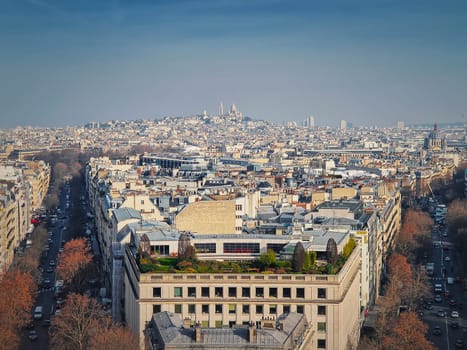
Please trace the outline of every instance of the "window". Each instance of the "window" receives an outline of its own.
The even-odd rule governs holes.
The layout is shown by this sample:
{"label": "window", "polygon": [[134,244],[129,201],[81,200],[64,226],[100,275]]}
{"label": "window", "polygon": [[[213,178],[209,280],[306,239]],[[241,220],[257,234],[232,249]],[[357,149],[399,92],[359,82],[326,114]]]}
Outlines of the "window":
{"label": "window", "polygon": [[251,313],[250,312],[250,305],[246,304],[243,304],[242,307],[242,313],[247,314]]}
{"label": "window", "polygon": [[236,297],[237,295],[237,291],[236,287],[229,287],[228,290],[228,296],[231,297]]}
{"label": "window", "polygon": [[229,304],[229,314],[235,314],[236,312],[236,304]]}
{"label": "window", "polygon": [[208,320],[204,320],[200,322],[202,323],[201,324],[202,328],[209,328],[209,322]]}
{"label": "window", "polygon": [[174,309],[175,311],[173,312],[181,314],[182,312],[182,305],[180,304],[176,304],[174,305]]}
{"label": "window", "polygon": [[326,347],[326,340],[324,339],[318,339],[317,342],[317,348],[321,349],[325,349]]}
{"label": "window", "polygon": [[324,305],[318,305],[317,310],[318,315],[326,315],[326,306]]}
{"label": "window", "polygon": [[188,304],[188,313],[193,314],[197,313],[196,312],[196,305],[194,304]]}
{"label": "window", "polygon": [[258,243],[254,243],[239,242],[235,243],[224,243],[224,253],[242,253],[255,254],[259,254],[260,250],[260,244]]}
{"label": "window", "polygon": [[250,297],[250,288],[248,287],[242,287],[242,297]]}
{"label": "window", "polygon": [[161,312],[161,305],[159,304],[153,304],[153,313],[157,313]]}
{"label": "window", "polygon": [[153,288],[153,297],[155,297],[160,298],[161,296],[161,288],[159,287],[155,288]]}
{"label": "window", "polygon": [[291,308],[290,305],[283,305],[283,313],[290,313]]}
{"label": "window", "polygon": [[202,304],[202,313],[205,314],[209,314],[209,304]]}
{"label": "window", "polygon": [[291,288],[283,288],[283,297],[286,298],[291,298]]}
{"label": "window", "polygon": [[222,304],[215,304],[215,313],[222,313],[223,311]]}
{"label": "window", "polygon": [[325,299],[326,297],[326,288],[318,288],[318,298],[322,298]]}
{"label": "window", "polygon": [[156,254],[161,255],[165,255],[165,256],[169,255],[169,245],[156,245],[150,247],[150,254],[152,255]]}
{"label": "window", "polygon": [[284,243],[268,243],[267,246],[267,251],[272,250],[277,254],[279,254],[284,246],[287,245]]}
{"label": "window", "polygon": [[144,205],[144,200],[141,200],[141,205]]}
{"label": "window", "polygon": [[215,323],[215,328],[222,328],[222,320],[216,320]]}
{"label": "window", "polygon": [[277,304],[271,304],[269,307],[269,313],[272,314],[276,314],[277,312]]}
{"label": "window", "polygon": [[304,305],[297,305],[297,311],[295,312],[302,314],[304,314]]}
{"label": "window", "polygon": [[296,297],[299,298],[305,298],[305,289],[303,288],[297,288],[296,291]]}
{"label": "window", "polygon": [[273,287],[269,288],[269,296],[272,297],[277,298],[278,296],[278,292],[276,287]]}
{"label": "window", "polygon": [[215,254],[216,252],[216,244],[214,243],[196,243],[195,242],[194,247],[197,253],[211,253]]}
{"label": "window", "polygon": [[325,332],[326,330],[326,323],[324,322],[318,322],[317,324],[317,328],[318,332]]}
{"label": "window", "polygon": [[256,313],[259,314],[263,314],[264,309],[263,306],[264,305],[256,305]]}
{"label": "window", "polygon": [[236,211],[242,211],[242,205],[241,204],[237,204],[236,207]]}
{"label": "window", "polygon": [[215,287],[215,296],[218,297],[223,297],[223,288],[221,287]]}
{"label": "window", "polygon": [[191,297],[196,297],[196,287],[188,287],[188,296]]}
{"label": "window", "polygon": [[201,290],[201,296],[204,297],[209,297],[210,295],[209,291],[209,287],[202,287]]}
{"label": "window", "polygon": [[182,288],[183,287],[174,287],[174,297],[183,297]]}
{"label": "window", "polygon": [[264,297],[264,288],[262,287],[256,287],[256,292],[255,296],[258,297]]}

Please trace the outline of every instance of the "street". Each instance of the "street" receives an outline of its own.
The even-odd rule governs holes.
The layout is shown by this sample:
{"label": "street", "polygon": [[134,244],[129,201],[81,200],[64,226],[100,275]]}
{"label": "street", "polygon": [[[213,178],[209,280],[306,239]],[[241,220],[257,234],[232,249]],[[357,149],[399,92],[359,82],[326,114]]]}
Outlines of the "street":
{"label": "street", "polygon": [[[429,327],[428,339],[433,342],[438,349],[448,350],[453,349],[463,348],[466,338],[467,324],[465,320],[466,311],[463,304],[464,296],[464,282],[456,278],[461,274],[457,267],[456,260],[457,262],[456,252],[449,239],[446,226],[436,226],[432,233],[433,245],[433,253],[431,258],[435,268],[432,276],[433,294],[434,299],[429,303],[424,306],[423,315],[422,317]],[[439,288],[439,283],[443,291],[437,292],[434,291]]]}
{"label": "street", "polygon": [[41,258],[40,268],[42,272],[43,281],[42,285],[38,287],[38,295],[35,303],[33,309],[37,306],[43,306],[43,314],[41,319],[34,320],[34,329],[39,337],[34,341],[28,339],[28,333],[33,329],[26,329],[22,338],[21,349],[28,350],[44,350],[49,349],[49,339],[48,332],[51,318],[57,310],[57,300],[54,296],[55,291],[56,273],[56,267],[58,260],[59,249],[63,246],[64,243],[70,239],[67,228],[69,224],[69,196],[70,192],[69,185],[65,185],[60,195],[60,212],[57,216],[56,222],[52,225],[48,225],[49,246],[44,248],[43,254]]}

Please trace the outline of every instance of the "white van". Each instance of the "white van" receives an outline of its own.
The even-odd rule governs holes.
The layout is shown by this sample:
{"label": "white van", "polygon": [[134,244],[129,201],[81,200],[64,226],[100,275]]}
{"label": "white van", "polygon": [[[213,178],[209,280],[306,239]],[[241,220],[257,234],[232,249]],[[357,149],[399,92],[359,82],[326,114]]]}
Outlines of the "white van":
{"label": "white van", "polygon": [[35,310],[34,308],[34,313],[33,318],[36,320],[38,320],[42,318],[43,316],[42,311],[43,313],[43,307],[41,306],[36,306]]}

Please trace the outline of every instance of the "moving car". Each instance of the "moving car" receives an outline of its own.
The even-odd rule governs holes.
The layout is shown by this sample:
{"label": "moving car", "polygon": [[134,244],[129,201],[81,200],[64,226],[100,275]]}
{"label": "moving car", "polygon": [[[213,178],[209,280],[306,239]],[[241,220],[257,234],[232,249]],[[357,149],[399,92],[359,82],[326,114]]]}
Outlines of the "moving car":
{"label": "moving car", "polygon": [[440,310],[437,312],[437,316],[440,317],[444,317],[446,316],[446,312],[444,310]]}
{"label": "moving car", "polygon": [[435,326],[432,331],[432,334],[436,335],[440,335],[442,334],[441,327],[439,326]]}
{"label": "moving car", "polygon": [[41,306],[36,306],[36,308],[34,310],[33,318],[36,320],[38,320],[42,318],[43,316],[42,311],[43,313],[43,307]]}
{"label": "moving car", "polygon": [[451,313],[451,317],[454,318],[459,318],[459,314],[458,311],[452,311]]}
{"label": "moving car", "polygon": [[36,330],[31,330],[30,332],[29,330],[28,336],[29,340],[34,341],[38,339],[38,335]]}

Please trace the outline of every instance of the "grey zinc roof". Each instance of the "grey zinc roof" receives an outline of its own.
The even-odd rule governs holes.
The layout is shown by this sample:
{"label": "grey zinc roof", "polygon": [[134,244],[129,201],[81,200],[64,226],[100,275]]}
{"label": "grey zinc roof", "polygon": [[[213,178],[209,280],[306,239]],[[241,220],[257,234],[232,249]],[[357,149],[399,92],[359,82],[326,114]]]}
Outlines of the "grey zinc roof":
{"label": "grey zinc roof", "polygon": [[251,344],[248,339],[248,327],[230,328],[201,328],[202,340],[198,343],[195,342],[195,328],[184,328],[180,316],[170,312],[165,311],[153,315],[153,321],[159,330],[160,335],[164,344],[181,349],[186,348],[191,348],[195,344],[200,348],[213,348],[213,346],[219,349],[243,349],[251,347],[266,349],[282,349],[284,345],[294,330],[300,323],[304,316],[300,314],[294,313],[285,314],[278,318],[276,324],[283,321],[283,329],[275,328],[260,328],[256,329],[257,335],[257,342]]}
{"label": "grey zinc roof", "polygon": [[115,210],[114,209],[113,214],[118,222],[120,222],[134,218],[135,219],[141,219],[141,213],[136,210],[132,208],[121,207]]}
{"label": "grey zinc roof", "polygon": [[327,201],[320,204],[315,208],[318,209],[347,209],[351,212],[354,212],[362,206],[362,203],[359,201],[346,200],[340,201],[335,201]]}

